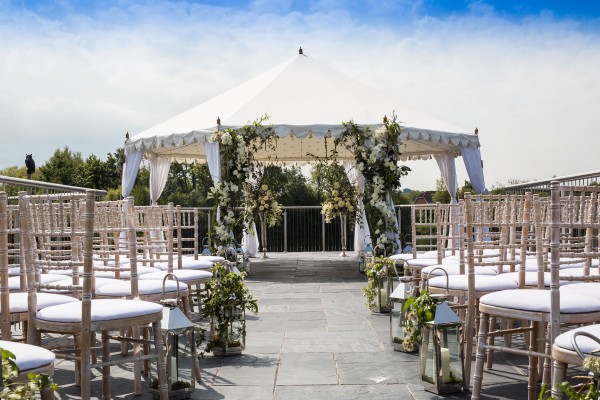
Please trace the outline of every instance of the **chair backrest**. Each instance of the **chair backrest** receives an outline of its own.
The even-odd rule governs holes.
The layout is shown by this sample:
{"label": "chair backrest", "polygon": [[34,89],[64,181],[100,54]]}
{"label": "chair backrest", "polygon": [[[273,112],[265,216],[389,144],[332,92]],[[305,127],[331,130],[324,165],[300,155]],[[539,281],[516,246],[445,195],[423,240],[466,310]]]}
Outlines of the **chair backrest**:
{"label": "chair backrest", "polygon": [[[28,285],[28,306],[29,312],[28,337],[36,338],[35,317],[37,306],[37,289],[81,290],[82,312],[82,329],[89,331],[91,324],[92,271],[93,261],[94,219],[95,196],[93,191],[89,190],[84,194],[76,193],[29,196],[23,192],[19,194],[19,209]],[[47,267],[60,269],[72,268],[75,276],[79,276],[79,267],[84,267],[81,274],[82,284],[70,286],[44,285],[40,283],[36,276],[38,269]]]}
{"label": "chair backrest", "polygon": [[6,192],[0,192],[0,299],[1,321],[2,339],[9,340],[11,327],[10,322],[9,288],[8,281],[9,260],[8,251],[9,253],[8,238],[8,198]]}

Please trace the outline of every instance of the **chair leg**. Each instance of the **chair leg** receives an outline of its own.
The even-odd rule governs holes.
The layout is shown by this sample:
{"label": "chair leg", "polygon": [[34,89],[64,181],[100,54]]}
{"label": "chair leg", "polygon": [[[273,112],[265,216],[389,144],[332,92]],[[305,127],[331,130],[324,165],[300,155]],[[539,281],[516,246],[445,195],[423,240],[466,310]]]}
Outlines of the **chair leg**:
{"label": "chair leg", "polygon": [[152,323],[152,328],[154,341],[155,353],[158,356],[156,361],[157,365],[158,386],[159,388],[160,400],[168,400],[168,388],[166,372],[165,356],[165,352],[162,333],[161,324],[160,320]]}
{"label": "chair leg", "polygon": [[552,386],[551,392],[554,399],[558,400],[562,400],[564,396],[563,391],[558,388],[559,384],[565,381],[566,377],[566,372],[567,364],[564,363],[557,360],[553,360],[553,365]]}
{"label": "chair leg", "polygon": [[[528,373],[528,400],[536,400],[537,380],[538,357],[531,355],[529,356]],[[540,329],[540,322],[532,321],[532,328],[530,338],[530,343],[529,350],[534,352],[538,351],[539,346],[538,337],[538,332]]]}
{"label": "chair leg", "polygon": [[141,380],[142,370],[142,362],[138,359],[141,355],[142,351],[141,348],[141,344],[137,341],[140,337],[140,330],[139,326],[135,326],[131,328],[132,337],[136,340],[133,344],[134,370],[134,393],[136,396],[142,394]]}
{"label": "chair leg", "polygon": [[484,313],[480,313],[480,325],[477,338],[476,358],[475,367],[472,380],[473,382],[472,400],[479,400],[481,395],[482,379],[485,357],[485,351],[488,329],[488,315]]}
{"label": "chair leg", "polygon": [[[489,348],[487,348],[486,353],[486,366],[487,370],[492,368],[493,360],[493,350]],[[496,317],[492,316],[491,315],[488,319],[488,332],[491,332],[495,330],[496,324]],[[495,343],[495,337],[490,335],[487,339],[487,344],[492,347]]]}
{"label": "chair leg", "polygon": [[[111,381],[110,370],[110,365],[104,364],[102,367],[102,387],[103,399],[107,400],[110,399],[111,390],[111,386],[110,381]],[[103,363],[108,363],[110,358],[110,346],[109,331],[101,331],[102,353],[102,359]]]}

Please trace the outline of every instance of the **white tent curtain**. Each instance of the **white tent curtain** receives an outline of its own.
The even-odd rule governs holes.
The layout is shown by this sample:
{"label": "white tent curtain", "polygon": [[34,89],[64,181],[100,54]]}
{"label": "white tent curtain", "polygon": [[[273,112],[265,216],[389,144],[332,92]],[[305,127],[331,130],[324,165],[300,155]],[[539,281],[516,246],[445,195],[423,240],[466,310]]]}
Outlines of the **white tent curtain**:
{"label": "white tent curtain", "polygon": [[436,160],[446,187],[451,197],[451,204],[456,204],[456,196],[458,184],[457,182],[455,160],[453,155],[449,153],[443,154],[437,154],[433,156]]}
{"label": "white tent curtain", "polygon": [[461,151],[464,162],[471,184],[477,193],[481,194],[486,192],[485,182],[482,163],[481,157],[481,153],[479,148],[469,147],[463,147]]}
{"label": "white tent curtain", "polygon": [[[456,171],[455,159],[452,153],[447,153],[443,154],[438,154],[434,155],[441,173],[448,192],[451,197],[451,204],[456,204],[457,202],[456,197],[458,185]],[[453,221],[458,221],[458,217],[456,214],[456,210],[453,206],[450,218],[450,224],[452,227],[453,237],[458,237],[459,229],[458,224]],[[458,242],[452,239],[448,240],[448,247],[454,249]]]}
{"label": "white tent curtain", "polygon": [[[245,222],[242,240],[242,248],[244,251],[244,253],[247,253],[249,257],[255,257],[258,252],[259,246],[259,240],[256,234],[257,232],[256,225],[254,222],[251,227]],[[252,183],[255,181],[253,177],[249,177]]]}
{"label": "white tent curtain", "polygon": [[[396,250],[399,254],[402,250],[402,245],[399,236],[399,226],[397,216],[392,198],[389,190],[386,194],[386,202],[388,210],[393,216],[394,226],[394,232],[390,231],[386,232],[386,237],[391,241],[396,241]],[[393,233],[396,232],[396,234]]]}
{"label": "white tent curtain", "polygon": [[355,167],[355,161],[347,160],[343,160],[343,166],[345,171],[351,184],[355,184],[359,192],[358,205],[361,211],[361,219],[362,223],[355,222],[354,235],[354,248],[356,254],[365,247],[365,237],[370,236],[370,232],[364,208],[363,197],[365,182],[364,176]]}
{"label": "white tent curtain", "polygon": [[[206,141],[204,144],[205,148],[207,162],[211,176],[215,185],[219,183],[221,179],[221,165],[219,149],[219,142],[210,142]],[[221,209],[217,208],[217,221],[220,221],[220,210]]]}
{"label": "white tent curtain", "polygon": [[150,158],[150,192],[151,204],[156,206],[157,201],[165,187],[168,178],[171,161],[167,158],[152,155]]}
{"label": "white tent curtain", "polygon": [[123,167],[122,180],[122,197],[126,198],[130,195],[136,180],[139,169],[144,152],[141,148],[140,150],[133,150],[129,152],[126,156],[125,162]]}

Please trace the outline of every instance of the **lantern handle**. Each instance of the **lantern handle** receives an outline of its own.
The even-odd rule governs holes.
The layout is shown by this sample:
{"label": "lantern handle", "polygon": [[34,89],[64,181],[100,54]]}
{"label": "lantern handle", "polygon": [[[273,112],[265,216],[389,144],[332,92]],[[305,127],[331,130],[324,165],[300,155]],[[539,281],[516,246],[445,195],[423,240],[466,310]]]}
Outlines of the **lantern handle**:
{"label": "lantern handle", "polygon": [[381,247],[383,250],[383,258],[387,257],[386,256],[386,249],[384,245],[380,243],[381,244],[376,245],[373,249],[373,253],[376,257],[376,252],[377,248]]}
{"label": "lantern handle", "polygon": [[446,295],[450,294],[449,293],[449,276],[447,272],[444,268],[438,266],[427,272],[425,276],[425,290],[429,291],[428,283],[429,279],[429,275],[433,272],[439,269],[440,270],[445,274],[446,278]]}
{"label": "lantern handle", "polygon": [[166,298],[165,287],[166,280],[170,277],[174,278],[177,283],[176,294],[175,305],[173,306],[178,307],[179,305],[180,298],[179,291],[179,280],[177,276],[172,273],[168,273],[164,276],[162,284],[162,299],[159,301],[163,304],[170,304],[174,302],[171,300],[167,300]]}
{"label": "lantern handle", "polygon": [[579,356],[583,359],[587,356],[582,352],[577,343],[577,337],[580,336],[584,336],[600,344],[600,338],[599,338],[592,334],[588,332],[582,331],[578,331],[573,334],[573,335],[571,339],[572,346]]}

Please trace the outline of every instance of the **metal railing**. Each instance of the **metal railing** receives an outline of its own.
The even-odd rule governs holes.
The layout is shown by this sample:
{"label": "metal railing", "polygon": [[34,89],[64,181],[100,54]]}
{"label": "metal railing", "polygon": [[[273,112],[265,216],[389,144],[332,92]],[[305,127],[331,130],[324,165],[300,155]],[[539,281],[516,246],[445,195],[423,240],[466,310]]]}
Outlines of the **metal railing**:
{"label": "metal railing", "polygon": [[[84,192],[88,190],[88,188],[65,185],[46,182],[12,177],[0,175],[0,190],[7,192],[9,199],[14,200],[20,191],[25,191],[29,194],[39,194]],[[103,190],[94,190],[96,198],[100,200],[106,196],[107,192]]]}
{"label": "metal railing", "polygon": [[[330,223],[326,223],[321,206],[283,206],[283,220],[276,226],[267,228],[267,252],[305,252],[328,251],[341,251],[342,247],[341,240],[341,223],[339,218],[334,218]],[[411,205],[397,205],[396,209],[400,232],[400,237],[403,247],[410,242],[411,228]],[[206,237],[211,227],[212,207],[198,207],[198,228],[200,241]],[[347,242],[345,251],[354,252],[354,220],[348,219],[346,229]],[[261,238],[261,226],[257,223],[256,230],[257,237]],[[242,232],[234,232],[236,239],[241,242]]]}

